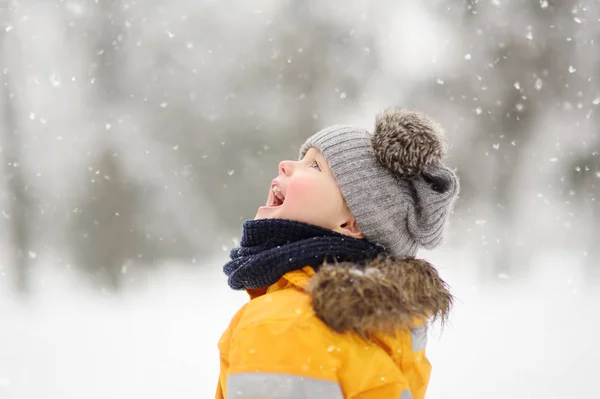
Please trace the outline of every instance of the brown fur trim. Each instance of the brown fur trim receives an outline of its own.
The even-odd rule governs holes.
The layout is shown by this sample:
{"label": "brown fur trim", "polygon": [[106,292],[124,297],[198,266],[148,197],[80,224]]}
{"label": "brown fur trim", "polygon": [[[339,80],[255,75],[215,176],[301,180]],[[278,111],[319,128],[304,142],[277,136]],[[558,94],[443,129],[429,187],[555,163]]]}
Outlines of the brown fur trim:
{"label": "brown fur trim", "polygon": [[415,318],[446,321],[453,299],[448,290],[447,285],[440,277],[436,269],[424,260],[414,259],[399,260],[388,256],[379,258],[367,264],[364,268],[350,264],[324,265],[311,280],[308,291],[312,298],[312,306],[317,316],[331,328],[338,332],[354,332],[367,339],[377,333],[394,334],[399,330],[408,329],[415,322]]}
{"label": "brown fur trim", "polygon": [[444,130],[438,123],[420,112],[396,108],[386,110],[376,118],[375,129],[371,142],[374,154],[379,161],[393,173],[401,177],[411,177],[416,175],[427,165],[442,161],[445,156],[446,148],[444,141]]}

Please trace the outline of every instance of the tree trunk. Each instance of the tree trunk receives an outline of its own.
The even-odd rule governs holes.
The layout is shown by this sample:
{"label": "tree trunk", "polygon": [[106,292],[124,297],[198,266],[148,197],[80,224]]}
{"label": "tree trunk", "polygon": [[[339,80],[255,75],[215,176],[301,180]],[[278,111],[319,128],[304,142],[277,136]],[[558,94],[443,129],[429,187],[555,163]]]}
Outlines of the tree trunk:
{"label": "tree trunk", "polygon": [[27,293],[30,288],[30,268],[29,255],[31,239],[29,225],[29,218],[30,200],[22,170],[22,152],[20,139],[22,131],[19,127],[18,114],[19,88],[18,84],[20,80],[18,75],[20,59],[19,43],[17,33],[10,24],[12,11],[9,3],[0,15],[0,112],[2,116],[0,127],[2,134],[2,164],[6,169],[3,174],[2,188],[8,193],[6,206],[2,211],[3,222],[7,224],[9,235],[9,261],[13,265],[15,286],[20,293]]}

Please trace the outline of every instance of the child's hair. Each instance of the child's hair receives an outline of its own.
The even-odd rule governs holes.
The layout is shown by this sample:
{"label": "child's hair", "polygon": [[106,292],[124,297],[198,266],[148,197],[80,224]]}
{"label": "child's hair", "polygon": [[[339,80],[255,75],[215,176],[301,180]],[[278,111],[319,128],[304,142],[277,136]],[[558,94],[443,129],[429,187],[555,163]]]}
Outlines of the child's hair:
{"label": "child's hair", "polygon": [[319,150],[325,157],[348,206],[365,238],[384,246],[390,254],[401,256],[414,256],[419,247],[432,248],[441,243],[446,222],[459,192],[459,184],[455,173],[442,163],[446,154],[443,130],[439,124],[420,112],[396,108],[387,110],[376,118],[374,133],[351,126],[332,126],[318,132],[309,138],[300,149],[300,160],[312,146]]}

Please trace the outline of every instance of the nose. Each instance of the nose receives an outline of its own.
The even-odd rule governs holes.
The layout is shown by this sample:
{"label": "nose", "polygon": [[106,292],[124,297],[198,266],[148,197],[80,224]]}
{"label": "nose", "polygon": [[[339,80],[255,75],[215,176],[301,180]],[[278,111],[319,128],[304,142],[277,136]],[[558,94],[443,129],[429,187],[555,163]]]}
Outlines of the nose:
{"label": "nose", "polygon": [[285,161],[280,162],[279,167],[279,172],[285,174],[283,175],[290,176],[293,172],[294,166],[294,162],[292,161],[287,160]]}

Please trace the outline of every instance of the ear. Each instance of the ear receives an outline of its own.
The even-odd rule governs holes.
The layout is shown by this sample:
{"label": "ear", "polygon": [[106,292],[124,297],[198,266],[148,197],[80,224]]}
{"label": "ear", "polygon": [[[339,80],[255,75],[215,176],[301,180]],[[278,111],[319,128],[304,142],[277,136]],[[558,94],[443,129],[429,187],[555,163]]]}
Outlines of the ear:
{"label": "ear", "polygon": [[347,220],[340,225],[336,231],[342,234],[355,238],[359,239],[363,239],[364,237],[357,224],[356,219],[351,215]]}

